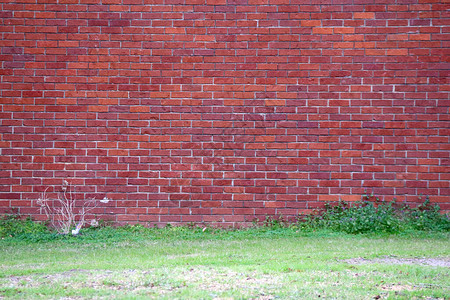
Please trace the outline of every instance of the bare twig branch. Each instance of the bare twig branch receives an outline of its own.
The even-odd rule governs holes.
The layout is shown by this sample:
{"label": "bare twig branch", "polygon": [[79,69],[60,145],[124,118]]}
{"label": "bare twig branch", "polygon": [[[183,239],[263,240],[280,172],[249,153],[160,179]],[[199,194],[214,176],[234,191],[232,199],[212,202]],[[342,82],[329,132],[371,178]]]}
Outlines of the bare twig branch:
{"label": "bare twig branch", "polygon": [[[77,207],[76,202],[74,189],[65,179],[62,186],[62,187],[56,198],[49,198],[47,192],[48,188],[43,192],[37,202],[40,207],[40,214],[45,213],[52,227],[56,229],[58,233],[64,234],[68,234],[71,228],[75,227],[76,229],[71,231],[75,236],[86,222],[85,219],[88,214],[98,206],[98,202],[107,204],[110,200],[106,197],[99,201],[94,198],[85,199],[80,207]],[[95,219],[91,220],[91,224],[95,224]]]}

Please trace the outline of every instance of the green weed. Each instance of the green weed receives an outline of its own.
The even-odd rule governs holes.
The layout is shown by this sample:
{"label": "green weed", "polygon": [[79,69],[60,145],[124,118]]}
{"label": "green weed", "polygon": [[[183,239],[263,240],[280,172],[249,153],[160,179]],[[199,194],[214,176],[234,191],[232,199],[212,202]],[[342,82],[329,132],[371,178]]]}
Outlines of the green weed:
{"label": "green weed", "polygon": [[39,222],[35,222],[29,217],[24,218],[17,214],[11,215],[8,214],[0,218],[0,238],[11,237],[16,237],[26,235],[34,234],[34,235],[42,233],[47,233],[48,229],[44,224]]}
{"label": "green weed", "polygon": [[326,204],[324,209],[317,212],[317,214],[304,217],[299,224],[299,227],[305,230],[318,229],[324,229],[352,234],[371,233],[383,233],[396,234],[409,231],[423,231],[446,232],[450,231],[450,218],[448,214],[442,214],[438,205],[431,205],[428,198],[422,204],[415,208],[405,205],[399,205],[394,201],[390,202],[380,201],[377,197],[375,201],[369,201],[374,195],[369,196],[365,195],[362,200],[353,204],[347,202],[341,201],[336,205]]}
{"label": "green weed", "polygon": [[429,197],[426,197],[424,203],[415,208],[411,208],[407,206],[403,207],[404,217],[404,222],[407,227],[412,230],[431,231],[450,231],[450,220],[448,214],[441,214],[439,205],[432,205],[429,200]]}

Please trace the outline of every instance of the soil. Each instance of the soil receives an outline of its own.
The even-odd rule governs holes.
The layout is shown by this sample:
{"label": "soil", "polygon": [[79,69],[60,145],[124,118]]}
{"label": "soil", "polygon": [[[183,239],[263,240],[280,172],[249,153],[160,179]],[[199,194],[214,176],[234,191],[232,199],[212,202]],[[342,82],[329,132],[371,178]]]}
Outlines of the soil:
{"label": "soil", "polygon": [[385,257],[369,259],[363,258],[355,258],[343,260],[343,261],[348,263],[357,265],[362,264],[372,264],[376,263],[379,264],[400,265],[404,264],[405,265],[420,265],[440,267],[446,267],[450,268],[450,257],[428,258],[404,258],[393,256],[383,256]]}

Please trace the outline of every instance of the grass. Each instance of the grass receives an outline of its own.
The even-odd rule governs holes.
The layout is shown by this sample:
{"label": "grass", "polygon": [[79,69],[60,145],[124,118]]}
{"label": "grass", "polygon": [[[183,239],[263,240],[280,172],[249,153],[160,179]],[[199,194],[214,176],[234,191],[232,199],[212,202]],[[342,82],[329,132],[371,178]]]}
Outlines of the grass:
{"label": "grass", "polygon": [[6,238],[0,241],[0,297],[21,299],[54,298],[187,299],[307,299],[315,298],[338,299],[447,299],[450,295],[450,277],[448,264],[434,266],[416,263],[415,258],[437,259],[440,263],[450,263],[450,233],[412,233],[400,235],[378,234],[353,235],[328,231],[301,231],[294,227],[262,227],[243,230],[222,230],[179,227],[172,227],[161,229],[145,229],[139,226],[114,229],[108,227],[95,230],[85,230],[84,234],[78,237],[44,234],[37,238],[33,234]]}

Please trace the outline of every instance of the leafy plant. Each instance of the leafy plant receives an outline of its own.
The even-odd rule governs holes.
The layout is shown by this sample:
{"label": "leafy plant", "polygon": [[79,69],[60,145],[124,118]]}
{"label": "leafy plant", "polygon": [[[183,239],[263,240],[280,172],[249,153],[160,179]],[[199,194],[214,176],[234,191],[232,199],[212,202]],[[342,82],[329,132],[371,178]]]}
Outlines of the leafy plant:
{"label": "leafy plant", "polygon": [[407,205],[399,206],[395,201],[389,202],[381,201],[377,197],[375,201],[369,201],[374,195],[363,195],[363,199],[353,204],[347,202],[341,201],[337,205],[326,204],[324,209],[315,215],[305,217],[300,224],[299,227],[303,229],[326,229],[354,234],[363,233],[397,233],[408,230],[437,231],[450,231],[450,221],[449,216],[441,213],[438,205],[431,205],[428,196],[424,203],[413,209]]}
{"label": "leafy plant", "polygon": [[382,204],[377,207],[372,203],[367,201],[362,201],[353,206],[351,206],[344,202],[341,202],[335,206],[328,205],[325,212],[316,218],[313,219],[317,226],[353,234],[357,233],[378,232],[394,233],[399,231],[399,220],[395,218],[391,204]]}
{"label": "leafy plant", "polygon": [[440,213],[440,206],[431,204],[428,195],[424,202],[415,208],[411,208],[407,206],[404,208],[405,216],[405,220],[410,229],[414,230],[433,231],[450,231],[450,219],[448,215]]}
{"label": "leafy plant", "polygon": [[[75,196],[74,189],[65,179],[62,186],[62,187],[56,198],[48,198],[47,189],[43,192],[41,197],[37,201],[37,203],[40,207],[40,212],[46,215],[52,227],[56,229],[58,233],[64,234],[68,234],[73,227],[76,227],[72,231],[72,235],[77,235],[82,227],[86,222],[86,215],[98,206],[98,202],[107,204],[110,200],[106,198],[98,201],[96,199],[92,198],[82,200],[80,205],[76,205],[81,202],[77,201]],[[90,224],[94,227],[98,226],[98,221],[94,219],[91,219]]]}
{"label": "leafy plant", "polygon": [[270,229],[278,229],[287,227],[288,225],[287,221],[284,219],[282,215],[281,215],[277,217],[267,216],[266,217],[263,223],[263,226]]}
{"label": "leafy plant", "polygon": [[43,223],[35,222],[30,217],[24,218],[19,215],[15,214],[13,215],[6,215],[0,218],[0,238],[11,237],[27,234],[36,234],[41,233],[48,232],[48,228]]}

